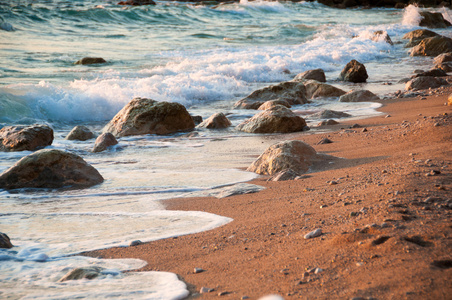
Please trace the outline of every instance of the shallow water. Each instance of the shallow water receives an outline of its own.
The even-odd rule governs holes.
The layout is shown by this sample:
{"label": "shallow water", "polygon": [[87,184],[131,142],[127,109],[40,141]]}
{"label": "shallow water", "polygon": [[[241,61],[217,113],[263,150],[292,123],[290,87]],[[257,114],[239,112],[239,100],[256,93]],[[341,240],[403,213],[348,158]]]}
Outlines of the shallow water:
{"label": "shallow water", "polygon": [[[165,273],[125,274],[120,271],[140,268],[144,262],[98,260],[66,255],[94,249],[127,245],[133,240],[149,241],[211,229],[231,221],[229,218],[200,212],[165,211],[159,200],[207,192],[211,189],[253,179],[255,174],[243,171],[265,148],[275,142],[273,135],[251,135],[238,132],[232,128],[222,131],[196,130],[197,135],[144,136],[121,138],[118,145],[102,153],[92,153],[93,141],[79,142],[64,139],[73,126],[83,124],[98,132],[134,96],[183,103],[191,114],[206,118],[219,111],[226,113],[235,126],[256,112],[232,109],[233,103],[256,89],[293,78],[298,73],[315,68],[324,68],[328,82],[345,90],[368,89],[382,97],[405,87],[397,81],[411,74],[415,69],[430,68],[431,58],[410,58],[401,38],[405,33],[418,28],[419,8],[411,7],[407,9],[338,10],[314,3],[271,2],[259,1],[217,5],[196,5],[174,2],[158,2],[156,6],[130,7],[117,6],[114,1],[18,0],[0,4],[0,125],[46,123],[55,129],[55,141],[51,147],[76,153],[98,169],[105,179],[104,183],[88,189],[72,191],[0,191],[0,231],[8,234],[17,247],[10,250],[0,250],[0,296],[13,299],[24,296],[41,299],[73,298],[108,298],[179,299],[187,294],[186,286],[173,275]],[[334,98],[314,100],[311,104],[294,106],[293,110],[303,115],[326,109],[345,111],[358,118],[377,114],[375,103],[341,103]],[[70,267],[101,263],[108,271],[101,279],[62,284],[57,282]],[[336,80],[343,66],[352,59],[356,59],[366,65],[370,77],[367,84],[340,83]],[[30,152],[0,153],[0,172],[4,171]],[[108,64],[91,66],[73,65],[84,56],[104,57]],[[387,30],[395,45],[369,39],[375,30]],[[111,286],[128,286],[131,280],[137,284],[111,295]],[[308,119],[308,125],[314,125],[320,120]],[[155,283],[155,288],[146,286],[148,279]],[[451,37],[451,30],[437,30]],[[450,11],[442,11],[449,20]]]}

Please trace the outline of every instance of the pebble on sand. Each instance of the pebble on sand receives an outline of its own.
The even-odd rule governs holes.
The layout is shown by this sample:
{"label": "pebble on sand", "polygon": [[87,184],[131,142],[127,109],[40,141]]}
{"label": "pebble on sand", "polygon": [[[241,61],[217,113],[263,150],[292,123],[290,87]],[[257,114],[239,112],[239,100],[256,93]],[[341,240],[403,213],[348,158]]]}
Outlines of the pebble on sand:
{"label": "pebble on sand", "polygon": [[323,229],[319,228],[315,230],[310,232],[304,236],[304,239],[308,239],[317,237],[322,235],[322,230]]}

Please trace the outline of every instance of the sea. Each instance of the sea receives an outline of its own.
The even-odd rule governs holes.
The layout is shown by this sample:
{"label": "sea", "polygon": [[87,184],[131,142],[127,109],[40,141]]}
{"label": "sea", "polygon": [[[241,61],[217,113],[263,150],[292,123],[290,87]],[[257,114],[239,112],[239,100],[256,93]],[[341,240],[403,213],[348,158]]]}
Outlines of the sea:
{"label": "sea", "polygon": [[[184,299],[189,293],[186,284],[175,274],[164,272],[132,272],[146,265],[145,261],[134,259],[113,260],[91,258],[76,254],[91,250],[127,246],[134,241],[146,242],[210,230],[234,220],[227,217],[204,212],[166,210],[161,200],[207,195],[213,191],[254,179],[257,175],[244,170],[267,147],[276,141],[275,135],[240,133],[233,128],[257,111],[232,109],[233,104],[256,89],[292,79],[299,73],[322,67],[329,83],[345,90],[368,89],[385,99],[405,87],[398,80],[409,76],[417,69],[431,69],[432,58],[410,57],[402,35],[419,27],[421,8],[410,6],[404,9],[335,9],[313,2],[242,1],[219,4],[157,1],[155,6],[122,6],[111,0],[0,0],[0,127],[19,124],[46,124],[54,128],[55,140],[48,148],[65,150],[79,155],[98,170],[105,179],[104,183],[83,190],[0,190],[0,231],[8,235],[15,247],[11,249],[0,249],[0,299]],[[75,125],[84,125],[99,134],[108,121],[135,96],[183,104],[191,114],[207,118],[215,112],[226,113],[234,126],[224,130],[195,129],[193,133],[178,133],[166,136],[146,135],[119,138],[119,144],[101,153],[92,153],[94,141],[71,141],[64,139]],[[336,98],[314,99],[310,104],[293,106],[293,110],[307,117],[311,130],[303,134],[321,133],[315,126],[321,120],[309,118],[310,114],[326,109],[344,111],[357,118],[377,115],[378,103],[342,103]],[[342,68],[353,58],[366,65],[369,78],[366,84],[343,83],[337,79]],[[103,268],[101,275],[93,280],[58,281],[73,267],[98,266]],[[31,152],[0,152],[0,174]],[[108,63],[96,65],[74,65],[82,57],[103,57]],[[370,39],[377,30],[387,31],[395,45]],[[451,22],[451,11],[436,8]],[[438,33],[452,37],[451,30],[437,29]]]}

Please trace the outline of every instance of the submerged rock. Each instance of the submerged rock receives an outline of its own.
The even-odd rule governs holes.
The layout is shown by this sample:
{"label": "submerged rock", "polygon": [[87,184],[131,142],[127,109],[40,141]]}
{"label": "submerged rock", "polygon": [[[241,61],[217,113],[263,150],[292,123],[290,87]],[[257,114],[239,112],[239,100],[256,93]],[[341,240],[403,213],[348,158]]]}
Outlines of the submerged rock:
{"label": "submerged rock", "polygon": [[104,151],[109,147],[118,144],[118,142],[114,136],[113,135],[113,134],[107,132],[102,134],[96,139],[95,144],[92,151],[95,152],[100,152]]}
{"label": "submerged rock", "polygon": [[416,46],[411,49],[410,56],[437,56],[443,53],[452,52],[452,39],[442,36],[435,36],[433,37],[424,39]]}
{"label": "submerged rock", "polygon": [[309,80],[311,81],[305,82],[305,83],[307,94],[307,98],[310,99],[323,97],[327,98],[328,97],[338,97],[345,94],[346,92],[341,89],[335,87],[331,85],[319,82],[314,80]]}
{"label": "submerged rock", "polygon": [[103,182],[103,178],[96,169],[87,163],[80,157],[74,154],[54,149],[43,149],[22,158],[13,166],[0,175],[0,188],[5,189],[34,188],[61,188],[65,187],[78,188],[85,188]]}
{"label": "submerged rock", "polygon": [[344,95],[339,98],[339,102],[369,102],[381,100],[378,96],[371,92],[367,90],[358,90],[356,91],[352,91]]}
{"label": "submerged rock", "polygon": [[90,266],[86,267],[76,268],[70,271],[59,280],[59,282],[64,282],[70,280],[90,279],[90,280],[95,278],[99,276],[103,270],[103,268],[94,266]]}
{"label": "submerged rock", "polygon": [[423,39],[432,37],[440,35],[430,30],[424,29],[418,29],[413,31],[409,32],[402,37],[402,39],[407,39],[409,40],[407,44],[405,46],[406,48],[410,48],[418,45]]}
{"label": "submerged rock", "polygon": [[307,103],[306,93],[306,89],[303,83],[297,82],[289,81],[263,88],[255,91],[246,97],[240,100],[234,104],[234,108],[247,109],[258,109],[265,101],[280,99],[284,100],[290,104],[290,105]]}
{"label": "submerged rock", "polygon": [[100,64],[106,63],[108,62],[104,59],[99,57],[98,58],[92,57],[85,57],[74,63],[77,65],[83,65]]}
{"label": "submerged rock", "polygon": [[9,249],[13,247],[12,243],[10,242],[10,238],[5,234],[0,232],[0,248],[5,249]]}
{"label": "submerged rock", "polygon": [[304,119],[296,115],[289,109],[283,106],[279,105],[275,107],[275,108],[263,111],[257,114],[250,119],[246,120],[237,126],[237,129],[244,132],[255,133],[282,133],[295,132],[302,131],[306,125],[306,123]]}
{"label": "submerged rock", "polygon": [[352,60],[346,65],[340,74],[340,79],[344,81],[347,81],[355,83],[362,83],[367,81],[368,75],[366,69],[364,65],[355,60]]}
{"label": "submerged rock", "polygon": [[120,137],[132,135],[155,134],[161,135],[170,134],[175,132],[192,130],[195,126],[192,118],[184,106],[178,103],[160,102],[150,99],[137,97],[133,99],[120,111],[116,115],[103,129],[104,133],[108,132],[112,133],[115,137]]}
{"label": "submerged rock", "polygon": [[321,69],[312,69],[314,70],[309,70],[299,74],[292,80],[298,82],[308,80],[315,80],[319,82],[326,82],[326,77],[324,71]]}
{"label": "submerged rock", "polygon": [[43,148],[52,144],[54,138],[53,129],[46,125],[41,125],[35,124],[37,125],[24,126],[26,125],[12,126],[6,126],[0,129],[0,151],[8,152],[19,151],[33,151],[38,149]]}
{"label": "submerged rock", "polygon": [[198,125],[199,128],[218,129],[223,129],[228,127],[232,125],[229,119],[222,113],[216,113]]}
{"label": "submerged rock", "polygon": [[279,172],[289,169],[299,174],[306,173],[311,165],[313,160],[316,158],[317,154],[314,148],[307,144],[301,141],[284,141],[273,145],[266,149],[247,169],[249,171],[264,175],[273,175]]}
{"label": "submerged rock", "polygon": [[91,130],[85,126],[84,126],[78,125],[80,126],[75,126],[71,131],[66,138],[66,140],[78,140],[83,141],[94,138],[95,136],[93,132],[91,132]]}

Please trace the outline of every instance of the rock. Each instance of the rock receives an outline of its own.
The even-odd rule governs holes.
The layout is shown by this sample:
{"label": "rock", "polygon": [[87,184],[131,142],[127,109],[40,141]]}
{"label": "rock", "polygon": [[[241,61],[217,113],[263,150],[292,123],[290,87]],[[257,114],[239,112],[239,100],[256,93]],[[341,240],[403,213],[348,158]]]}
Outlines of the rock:
{"label": "rock", "polygon": [[296,179],[299,175],[298,173],[290,169],[288,169],[277,173],[276,175],[271,178],[271,181],[283,181],[292,180]]}
{"label": "rock", "polygon": [[155,134],[162,135],[174,133],[180,131],[186,131],[194,129],[194,123],[192,118],[184,106],[178,103],[160,102],[150,99],[137,97],[133,99],[104,127],[103,132],[110,132],[116,137],[120,137],[132,135]]}
{"label": "rock", "polygon": [[276,99],[278,100],[273,100],[267,101],[261,105],[258,109],[259,110],[263,110],[272,109],[276,107],[274,106],[280,105],[284,106],[288,108],[291,108],[291,106],[287,101],[280,99]]}
{"label": "rock", "polygon": [[105,59],[101,58],[87,57],[85,57],[74,63],[77,65],[83,65],[100,64],[107,63],[107,61]]}
{"label": "rock", "polygon": [[191,116],[195,125],[198,125],[203,122],[203,120],[202,116]]}
{"label": "rock", "polygon": [[336,125],[340,123],[332,119],[328,119],[330,120],[324,120],[319,123],[318,126],[325,126]]}
{"label": "rock", "polygon": [[289,81],[287,82],[283,82],[279,84],[263,88],[255,91],[246,97],[240,100],[234,104],[234,108],[245,109],[256,109],[260,107],[264,102],[271,100],[281,99],[287,101],[290,105],[301,104],[307,103],[306,93],[306,89],[303,83],[297,82]]}
{"label": "rock", "polygon": [[322,230],[323,229],[319,228],[315,230],[310,232],[304,236],[304,239],[308,239],[317,237],[322,235]]}
{"label": "rock", "polygon": [[194,269],[193,273],[196,274],[204,272],[205,270],[201,268],[194,268]]}
{"label": "rock", "polygon": [[452,72],[452,62],[444,62],[446,63],[442,63],[435,66],[435,68],[440,69],[448,73],[451,72]]}
{"label": "rock", "polygon": [[215,190],[209,195],[215,197],[219,199],[228,197],[236,195],[248,194],[252,193],[256,193],[265,189],[264,187],[252,184],[243,183],[239,183],[234,185],[221,188]]}
{"label": "rock", "polygon": [[323,144],[329,144],[334,142],[332,141],[331,140],[327,138],[324,138],[317,143],[318,145]]}
{"label": "rock", "polygon": [[299,74],[292,80],[295,81],[299,82],[303,81],[308,80],[313,80],[324,83],[325,81],[326,83],[326,77],[324,71],[321,69],[315,69],[313,70],[309,70]]}
{"label": "rock", "polygon": [[289,169],[299,174],[306,173],[314,160],[316,159],[317,155],[315,150],[309,145],[301,141],[284,141],[273,145],[266,149],[246,170],[263,175],[273,175],[279,172]]}
{"label": "rock", "polygon": [[393,45],[393,43],[390,37],[386,31],[378,30],[380,31],[376,31],[373,33],[373,37],[370,39],[376,42],[384,41],[385,42],[391,45]]}
{"label": "rock", "polygon": [[330,85],[313,80],[309,80],[311,81],[305,82],[305,83],[307,94],[307,98],[310,99],[322,97],[338,97],[345,94],[346,92],[342,90],[331,85]]}
{"label": "rock", "polygon": [[448,76],[446,72],[443,70],[437,68],[435,69],[434,69],[420,73],[416,74],[415,77],[427,76],[434,77],[443,77]]}
{"label": "rock", "polygon": [[67,134],[66,140],[78,140],[83,141],[94,138],[95,137],[94,133],[90,131],[90,129],[85,126],[82,126],[78,125],[80,126],[75,126],[68,135]]}
{"label": "rock", "polygon": [[448,103],[447,101],[448,106],[452,106],[452,95],[451,93],[448,97]]}
{"label": "rock", "polygon": [[452,52],[452,39],[442,36],[435,36],[433,37],[424,39],[416,46],[411,49],[410,56],[437,56],[443,53]]}
{"label": "rock", "polygon": [[59,280],[59,282],[64,282],[70,280],[90,279],[90,280],[95,278],[99,276],[104,268],[93,266],[89,266],[87,267],[76,268],[70,271]]}
{"label": "rock", "polygon": [[109,147],[118,144],[118,142],[115,137],[111,133],[107,132],[102,134],[96,139],[95,144],[92,151],[95,152],[101,152],[107,149]]}
{"label": "rock", "polygon": [[368,75],[366,69],[364,65],[355,60],[352,60],[345,66],[340,75],[340,79],[344,81],[347,81],[355,83],[362,83],[367,81]]}
{"label": "rock", "polygon": [[6,152],[23,151],[33,151],[38,149],[43,148],[52,144],[54,138],[53,129],[46,125],[34,124],[36,125],[24,126],[26,125],[12,126],[6,126],[0,129],[0,151]]}
{"label": "rock", "polygon": [[451,24],[451,23],[444,19],[443,15],[440,13],[438,13],[423,11],[419,13],[421,14],[422,19],[419,25],[424,27],[433,28],[446,28],[452,25]]}
{"label": "rock", "polygon": [[407,44],[405,46],[406,48],[410,48],[416,46],[424,39],[440,35],[430,30],[424,29],[418,29],[413,31],[409,32],[402,37],[402,39],[407,39],[409,40]]}
{"label": "rock", "polygon": [[200,124],[198,126],[199,128],[218,129],[223,129],[228,127],[232,125],[229,119],[222,113],[216,113]]}
{"label": "rock", "polygon": [[135,241],[131,241],[129,244],[129,246],[133,247],[134,246],[142,245],[144,243],[140,240],[133,240]]}
{"label": "rock", "polygon": [[78,188],[83,188],[98,184],[103,182],[103,178],[96,169],[87,163],[80,157],[74,154],[54,149],[43,149],[22,158],[13,166],[0,175],[0,188],[5,189],[32,188],[61,188],[65,187]]}
{"label": "rock", "polygon": [[289,109],[283,106],[278,106],[273,109],[266,110],[259,113],[255,115],[251,118],[239,124],[236,128],[241,131],[251,133],[282,133],[295,132],[302,131],[306,124],[304,119],[296,115]]}
{"label": "rock", "polygon": [[434,77],[429,77],[423,76],[421,77],[417,77],[413,79],[406,83],[405,87],[407,91],[410,90],[420,90],[432,88],[437,88],[443,85],[447,85],[448,84],[446,80],[440,78]]}
{"label": "rock", "polygon": [[13,247],[12,243],[10,242],[10,238],[5,234],[0,232],[0,248],[5,249],[9,249]]}
{"label": "rock", "polygon": [[367,90],[357,90],[355,91],[351,91],[344,95],[339,98],[339,102],[369,102],[381,100],[378,96],[371,92]]}
{"label": "rock", "polygon": [[129,0],[125,1],[122,1],[118,2],[118,5],[129,5],[133,6],[150,5],[156,5],[156,3],[152,0]]}
{"label": "rock", "polygon": [[200,294],[209,293],[214,291],[214,289],[205,287],[201,287],[200,292]]}
{"label": "rock", "polygon": [[310,115],[309,118],[320,119],[327,119],[340,118],[344,118],[351,117],[351,115],[347,113],[338,111],[328,110],[323,110],[323,111]]}
{"label": "rock", "polygon": [[434,58],[434,62],[436,65],[440,65],[447,62],[452,62],[452,52],[446,52],[448,53],[443,53],[439,55]]}

